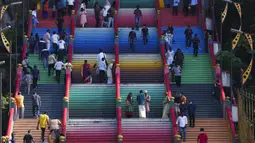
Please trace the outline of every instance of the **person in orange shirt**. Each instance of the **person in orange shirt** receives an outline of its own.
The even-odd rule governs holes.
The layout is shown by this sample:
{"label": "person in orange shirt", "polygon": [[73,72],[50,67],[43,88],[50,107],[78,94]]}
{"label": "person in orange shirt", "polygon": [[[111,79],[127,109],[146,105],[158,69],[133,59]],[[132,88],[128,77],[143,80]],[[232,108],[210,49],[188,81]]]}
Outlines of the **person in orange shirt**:
{"label": "person in orange shirt", "polygon": [[17,108],[17,112],[16,119],[23,118],[24,118],[24,109],[25,111],[24,104],[24,96],[20,94],[22,93],[20,92],[18,92],[18,96],[16,97],[15,97]]}

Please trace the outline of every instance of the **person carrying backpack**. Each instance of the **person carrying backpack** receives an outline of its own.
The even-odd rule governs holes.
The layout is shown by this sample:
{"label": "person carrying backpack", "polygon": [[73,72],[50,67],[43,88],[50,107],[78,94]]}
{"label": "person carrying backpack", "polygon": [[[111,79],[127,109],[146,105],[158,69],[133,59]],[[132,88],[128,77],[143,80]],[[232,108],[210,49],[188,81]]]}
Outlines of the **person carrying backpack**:
{"label": "person carrying backpack", "polygon": [[137,38],[136,35],[136,31],[135,33],[134,28],[132,28],[132,29],[129,33],[129,38],[130,48],[132,51],[133,53],[134,51],[134,43]]}

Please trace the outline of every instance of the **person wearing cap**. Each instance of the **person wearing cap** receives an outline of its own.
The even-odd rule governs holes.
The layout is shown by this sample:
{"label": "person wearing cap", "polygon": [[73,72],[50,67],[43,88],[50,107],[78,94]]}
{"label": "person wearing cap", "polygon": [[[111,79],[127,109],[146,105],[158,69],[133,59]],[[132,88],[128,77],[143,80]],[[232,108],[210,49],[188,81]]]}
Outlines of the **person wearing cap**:
{"label": "person wearing cap", "polygon": [[146,118],[150,117],[149,116],[150,108],[150,103],[151,99],[150,95],[149,95],[147,90],[144,91],[145,97],[145,102],[146,114]]}
{"label": "person wearing cap", "polygon": [[168,119],[168,117],[170,106],[169,107],[170,97],[168,96],[168,92],[165,92],[165,97],[163,103],[163,111],[162,118],[164,119]]}
{"label": "person wearing cap", "polygon": [[17,108],[17,112],[16,119],[23,118],[24,118],[24,109],[25,111],[24,104],[24,96],[20,93],[22,92],[18,92],[18,96],[15,97]]}
{"label": "person wearing cap", "polygon": [[113,64],[115,63],[115,59],[112,59],[112,62],[108,65],[107,72],[107,84],[112,84],[113,82],[113,75],[114,77],[112,70],[113,72]]}
{"label": "person wearing cap", "polygon": [[200,133],[197,138],[197,143],[208,143],[208,137],[206,133],[204,133],[204,128],[200,128]]}

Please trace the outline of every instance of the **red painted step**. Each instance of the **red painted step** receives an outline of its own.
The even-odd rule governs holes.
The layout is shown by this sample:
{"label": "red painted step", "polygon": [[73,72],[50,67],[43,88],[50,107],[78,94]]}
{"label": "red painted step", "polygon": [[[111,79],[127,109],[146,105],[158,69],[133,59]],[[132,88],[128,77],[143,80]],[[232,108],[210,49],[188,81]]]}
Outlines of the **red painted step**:
{"label": "red painted step", "polygon": [[199,26],[198,17],[199,16],[184,16],[183,11],[182,13],[182,9],[179,9],[178,15],[177,16],[173,16],[172,13],[172,9],[170,8],[163,8],[160,10],[161,26],[166,27],[164,26],[169,26],[169,24],[173,24],[173,26],[185,26],[189,25],[194,26]]}
{"label": "red painted step", "polygon": [[[133,14],[135,9],[125,9],[121,8],[118,13],[117,18],[119,28],[120,27],[134,27],[135,25],[135,19],[134,14]],[[145,24],[149,27],[155,27],[156,25],[156,16],[155,9],[148,8],[144,8],[140,10],[142,11],[142,12],[141,25]]]}
{"label": "red painted step", "polygon": [[133,118],[135,119],[122,119],[122,125],[123,139],[123,143],[133,143],[137,142],[142,143],[172,143],[173,139],[172,134],[172,127],[171,122],[167,119],[137,119]]}
{"label": "red painted step", "polygon": [[[43,19],[42,16],[42,11],[38,11],[37,14],[38,19],[39,23],[39,24],[36,25],[36,28],[50,28],[57,27],[56,23],[57,13],[56,11],[56,16],[54,20],[52,17],[52,11],[50,8],[48,11],[48,17],[47,19]],[[71,20],[71,16],[64,16],[63,19],[64,17],[64,22],[63,27],[66,28],[70,28]]]}
{"label": "red painted step", "polygon": [[99,143],[112,143],[117,142],[117,135],[116,128],[117,130],[116,123],[116,119],[109,120],[97,119],[80,119],[82,120],[77,119],[74,120],[69,120],[67,124],[67,132],[66,143],[92,143],[90,142]]}

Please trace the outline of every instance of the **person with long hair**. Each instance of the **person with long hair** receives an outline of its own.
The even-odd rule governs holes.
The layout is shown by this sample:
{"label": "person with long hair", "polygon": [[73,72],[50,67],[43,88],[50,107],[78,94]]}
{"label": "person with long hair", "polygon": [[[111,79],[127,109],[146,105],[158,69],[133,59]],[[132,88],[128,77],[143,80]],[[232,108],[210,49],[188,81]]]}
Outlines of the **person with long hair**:
{"label": "person with long hair", "polygon": [[132,93],[129,93],[126,99],[126,110],[125,114],[127,118],[132,118],[133,114],[133,107],[134,109],[133,100]]}

